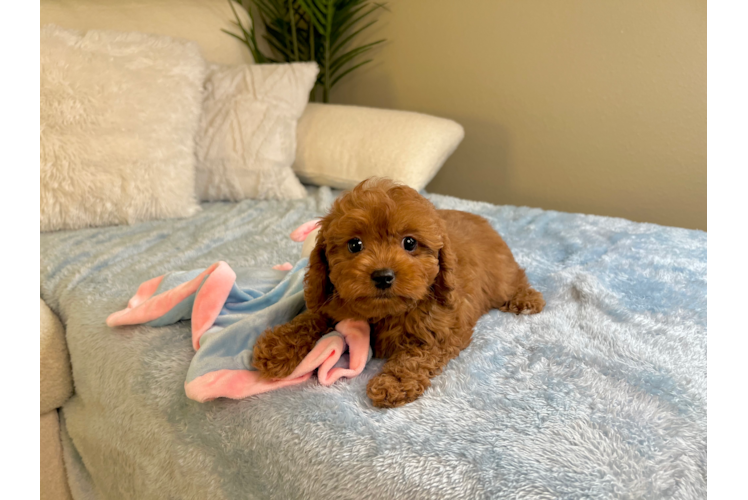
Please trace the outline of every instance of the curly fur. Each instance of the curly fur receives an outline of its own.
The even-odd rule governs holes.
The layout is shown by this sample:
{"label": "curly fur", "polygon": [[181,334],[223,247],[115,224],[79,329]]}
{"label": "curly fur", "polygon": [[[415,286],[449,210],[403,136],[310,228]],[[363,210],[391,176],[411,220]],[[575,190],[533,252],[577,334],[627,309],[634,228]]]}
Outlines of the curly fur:
{"label": "curly fur", "polygon": [[[337,200],[320,223],[320,230],[305,279],[305,298],[308,310],[290,322],[265,332],[254,347],[254,365],[267,378],[280,378],[288,376],[322,335],[330,331],[337,322],[349,318],[366,320],[371,324],[375,356],[387,359],[382,371],[369,382],[366,392],[376,407],[396,407],[415,400],[430,386],[430,379],[439,374],[447,363],[469,345],[474,327],[479,318],[492,308],[519,314],[539,313],[545,305],[542,295],[530,287],[524,272],[515,261],[509,248],[484,218],[469,213],[450,210],[439,210],[413,189],[385,179],[371,179],[363,182]],[[371,278],[372,271],[384,268],[392,269],[396,276],[391,288],[384,290],[376,288]],[[360,238],[364,244],[361,253],[351,253],[346,246],[352,238]],[[418,246],[410,253],[402,247],[404,236],[414,237]]]}

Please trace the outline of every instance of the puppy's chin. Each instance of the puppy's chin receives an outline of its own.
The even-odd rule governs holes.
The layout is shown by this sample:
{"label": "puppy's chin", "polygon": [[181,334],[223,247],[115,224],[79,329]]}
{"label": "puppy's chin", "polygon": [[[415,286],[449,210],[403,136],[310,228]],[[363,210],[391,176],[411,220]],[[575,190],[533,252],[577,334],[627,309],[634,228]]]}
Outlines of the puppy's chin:
{"label": "puppy's chin", "polygon": [[383,294],[370,297],[360,297],[345,301],[345,305],[353,312],[357,315],[372,320],[377,320],[392,316],[396,316],[404,314],[415,305],[417,301],[392,294]]}

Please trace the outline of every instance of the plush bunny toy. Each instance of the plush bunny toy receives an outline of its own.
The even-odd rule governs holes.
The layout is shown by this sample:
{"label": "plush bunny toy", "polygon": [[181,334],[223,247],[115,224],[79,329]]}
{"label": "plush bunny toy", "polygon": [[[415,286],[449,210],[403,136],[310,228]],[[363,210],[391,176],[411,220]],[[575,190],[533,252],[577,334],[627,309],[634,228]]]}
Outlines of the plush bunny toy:
{"label": "plush bunny toy", "polygon": [[164,326],[184,320],[191,320],[193,346],[196,351],[187,374],[185,389],[188,398],[203,402],[220,397],[238,399],[307,381],[315,372],[321,385],[330,385],[342,377],[351,378],[361,373],[372,354],[369,344],[370,329],[367,322],[348,320],[338,323],[333,331],[323,336],[290,376],[276,380],[263,379],[252,365],[252,353],[256,339],[269,327],[289,321],[304,308],[303,282],[309,255],[314,246],[318,229],[317,220],[302,225],[290,235],[294,241],[303,242],[302,257],[294,266],[287,262],[271,269],[232,269],[226,262],[220,261],[206,269],[171,273],[149,280],[142,284],[125,309],[114,313],[106,319],[110,327],[141,324],[152,326]]}

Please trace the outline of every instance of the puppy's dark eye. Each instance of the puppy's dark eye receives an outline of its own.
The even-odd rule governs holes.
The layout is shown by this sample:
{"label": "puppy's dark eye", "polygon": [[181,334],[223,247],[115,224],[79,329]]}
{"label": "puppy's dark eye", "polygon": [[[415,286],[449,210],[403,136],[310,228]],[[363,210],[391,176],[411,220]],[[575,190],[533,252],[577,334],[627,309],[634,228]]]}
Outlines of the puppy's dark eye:
{"label": "puppy's dark eye", "polygon": [[356,253],[360,252],[363,248],[363,243],[360,239],[356,238],[352,238],[354,239],[349,240],[347,246],[348,246],[348,250],[352,253]]}
{"label": "puppy's dark eye", "polygon": [[417,246],[417,241],[413,238],[409,236],[405,236],[407,237],[403,238],[402,243],[403,247],[406,251],[411,252],[415,250]]}

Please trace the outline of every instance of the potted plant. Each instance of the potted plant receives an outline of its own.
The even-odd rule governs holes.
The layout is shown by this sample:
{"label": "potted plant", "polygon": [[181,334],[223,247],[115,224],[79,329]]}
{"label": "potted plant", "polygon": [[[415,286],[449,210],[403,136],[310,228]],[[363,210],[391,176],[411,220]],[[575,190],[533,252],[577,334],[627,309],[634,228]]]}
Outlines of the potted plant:
{"label": "potted plant", "polygon": [[[322,89],[322,101],[328,103],[331,89],[344,77],[353,71],[371,62],[371,57],[362,61],[362,56],[386,40],[382,39],[360,45],[354,42],[360,34],[377,22],[372,16],[377,10],[384,8],[386,4],[360,0],[246,0],[246,4],[229,0],[235,18],[233,22],[239,30],[239,34],[224,30],[244,43],[250,51],[256,63],[282,63],[302,61],[316,61],[320,69],[319,76],[310,96],[310,101],[315,101],[318,87]],[[257,44],[256,22],[259,17],[264,28],[263,37],[271,48],[272,54],[264,53]],[[235,4],[247,12],[251,22],[251,26],[245,26],[238,15]]]}

